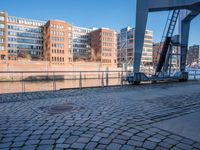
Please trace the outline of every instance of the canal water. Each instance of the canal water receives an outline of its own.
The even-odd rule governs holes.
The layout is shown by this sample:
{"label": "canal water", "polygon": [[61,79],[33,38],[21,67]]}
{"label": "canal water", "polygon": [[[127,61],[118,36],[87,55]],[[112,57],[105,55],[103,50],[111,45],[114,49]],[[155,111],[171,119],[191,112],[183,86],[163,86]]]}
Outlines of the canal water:
{"label": "canal water", "polygon": [[[63,89],[67,89],[85,87],[90,87],[103,86],[110,85],[108,86],[117,85],[121,85],[122,81],[121,80],[123,79],[119,78],[115,77],[116,78],[109,78],[107,82],[106,78],[104,79],[100,78],[92,79],[82,79],[80,83],[80,79],[73,79],[61,80],[57,80],[53,82],[52,80],[50,81],[28,81],[20,82],[22,81],[16,82],[0,82],[0,94],[11,93],[29,92],[44,91],[50,91]],[[189,75],[189,80],[200,79],[200,75],[195,76],[193,75]]]}
{"label": "canal water", "polygon": [[25,92],[46,91],[58,90],[63,89],[77,88],[84,87],[91,87],[102,86],[106,86],[106,84],[110,85],[120,85],[121,83],[121,78],[109,78],[108,81],[105,79],[83,79],[82,78],[81,83],[79,79],[73,80],[58,80],[54,82],[52,81],[35,81],[13,82],[0,82],[0,94],[8,93],[12,93]]}

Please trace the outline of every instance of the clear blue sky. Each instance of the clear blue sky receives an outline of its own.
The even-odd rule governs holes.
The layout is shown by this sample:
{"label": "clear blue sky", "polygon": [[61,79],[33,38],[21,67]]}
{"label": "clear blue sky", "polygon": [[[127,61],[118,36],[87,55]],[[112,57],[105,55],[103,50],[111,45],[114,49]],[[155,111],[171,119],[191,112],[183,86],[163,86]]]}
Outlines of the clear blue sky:
{"label": "clear blue sky", "polygon": [[[128,26],[135,27],[135,22],[136,0],[0,0],[0,10],[4,10],[8,12],[12,16],[16,16],[21,17],[41,20],[56,19],[64,20],[78,26],[87,27],[106,27],[114,29],[118,31],[122,28]],[[166,20],[167,12],[163,12],[161,13],[153,13],[149,15],[148,25],[147,28],[154,31],[154,42],[159,42],[162,35],[163,30]],[[192,26],[190,37],[190,45],[196,44],[200,44],[200,16],[192,22],[191,28]]]}

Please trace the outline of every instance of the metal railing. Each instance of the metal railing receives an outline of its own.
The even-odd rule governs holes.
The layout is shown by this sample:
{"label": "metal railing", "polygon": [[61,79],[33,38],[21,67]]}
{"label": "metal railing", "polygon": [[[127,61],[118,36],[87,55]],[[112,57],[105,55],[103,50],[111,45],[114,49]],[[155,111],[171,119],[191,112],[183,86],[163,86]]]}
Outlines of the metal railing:
{"label": "metal railing", "polygon": [[0,94],[5,93],[23,93],[27,92],[44,91],[54,91],[64,89],[69,89],[78,88],[80,89],[88,87],[102,87],[118,85],[124,86],[123,85],[127,83],[124,80],[124,76],[125,76],[130,72],[128,71],[110,71],[106,70],[108,71],[9,71],[3,72],[5,71],[0,71]]}
{"label": "metal railing", "polygon": [[189,80],[200,80],[200,70],[197,70],[193,69],[195,70],[191,70],[187,71],[189,72]]}
{"label": "metal railing", "polygon": [[[80,89],[88,87],[103,87],[119,85],[123,86],[123,85],[128,83],[124,80],[124,77],[131,71],[47,71],[11,71],[3,72],[5,71],[0,71],[0,94],[7,93],[23,93],[27,92],[46,91],[54,91],[64,89],[72,89],[76,88]],[[200,80],[200,70],[189,70],[189,80]]]}

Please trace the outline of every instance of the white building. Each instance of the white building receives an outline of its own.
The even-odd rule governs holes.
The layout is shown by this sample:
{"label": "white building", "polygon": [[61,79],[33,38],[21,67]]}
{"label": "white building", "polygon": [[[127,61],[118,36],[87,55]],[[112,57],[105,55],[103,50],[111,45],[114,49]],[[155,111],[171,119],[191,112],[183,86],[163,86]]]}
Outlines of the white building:
{"label": "white building", "polygon": [[[131,66],[133,62],[134,54],[134,50],[135,32],[135,28],[127,27],[128,28],[121,29],[121,30],[118,36],[118,64],[119,66],[123,66],[125,63],[127,66]],[[153,59],[153,33],[152,31],[146,30],[144,42],[144,46],[142,55],[141,64],[145,66],[147,66],[152,65]]]}
{"label": "white building", "polygon": [[20,52],[21,51],[27,51],[34,60],[34,58],[38,59],[41,58],[43,50],[43,27],[45,23],[46,22],[35,20],[27,19],[9,16],[7,21],[8,25],[8,59],[12,59],[16,60],[17,56]]}
{"label": "white building", "polygon": [[89,60],[91,55],[90,38],[90,32],[94,30],[90,28],[85,28],[81,27],[73,26],[72,32],[73,36],[73,54],[74,60]]}

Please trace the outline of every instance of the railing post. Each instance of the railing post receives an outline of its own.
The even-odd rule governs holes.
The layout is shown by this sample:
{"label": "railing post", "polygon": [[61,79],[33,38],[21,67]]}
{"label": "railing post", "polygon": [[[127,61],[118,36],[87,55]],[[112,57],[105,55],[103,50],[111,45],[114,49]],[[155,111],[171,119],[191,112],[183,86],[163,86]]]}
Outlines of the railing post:
{"label": "railing post", "polygon": [[56,91],[56,86],[55,75],[55,71],[53,71],[53,91]]}
{"label": "railing post", "polygon": [[24,79],[23,75],[23,71],[22,73],[22,93],[24,93],[24,80],[23,77]]}
{"label": "railing post", "polygon": [[102,72],[102,76],[101,83],[102,87],[104,87],[104,72]]}
{"label": "railing post", "polygon": [[108,70],[107,68],[106,75],[106,86],[110,85],[109,84],[109,75]]}
{"label": "railing post", "polygon": [[80,72],[79,84],[79,88],[82,89],[82,73]]}
{"label": "railing post", "polygon": [[100,80],[101,75],[100,74],[100,70],[98,73],[98,79]]}
{"label": "railing post", "polygon": [[198,79],[196,77],[196,71],[195,69],[194,80]]}
{"label": "railing post", "polygon": [[122,69],[121,76],[121,86],[123,86],[123,71]]}

